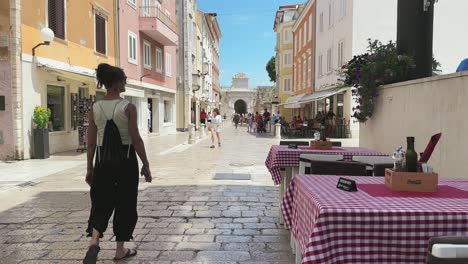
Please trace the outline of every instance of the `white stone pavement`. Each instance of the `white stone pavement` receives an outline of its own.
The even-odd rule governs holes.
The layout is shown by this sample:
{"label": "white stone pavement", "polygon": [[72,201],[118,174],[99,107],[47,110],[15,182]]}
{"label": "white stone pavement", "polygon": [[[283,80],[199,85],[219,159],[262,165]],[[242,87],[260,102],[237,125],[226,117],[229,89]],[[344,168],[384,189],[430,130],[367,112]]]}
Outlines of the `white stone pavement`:
{"label": "white stone pavement", "polygon": [[[193,145],[183,145],[187,138],[186,134],[151,138],[146,141],[154,180],[150,185],[141,179],[138,208],[139,219],[135,232],[135,241],[128,245],[138,249],[138,254],[127,263],[197,264],[201,263],[246,264],[280,264],[293,263],[287,231],[278,223],[278,188],[274,186],[264,163],[271,145],[279,143],[276,139],[248,134],[245,127],[235,129],[228,125],[222,132],[222,147],[210,148],[210,140],[206,138]],[[0,191],[0,263],[24,263],[28,264],[55,263],[80,263],[85,253],[88,239],[84,235],[89,209],[89,188],[84,181],[85,164],[83,155],[73,156],[69,153],[56,156],[46,161],[27,161],[0,165],[1,179],[12,181],[27,181],[25,185]],[[100,263],[112,263],[114,245],[111,224],[101,244]],[[213,179],[216,177],[251,177],[245,180]]]}

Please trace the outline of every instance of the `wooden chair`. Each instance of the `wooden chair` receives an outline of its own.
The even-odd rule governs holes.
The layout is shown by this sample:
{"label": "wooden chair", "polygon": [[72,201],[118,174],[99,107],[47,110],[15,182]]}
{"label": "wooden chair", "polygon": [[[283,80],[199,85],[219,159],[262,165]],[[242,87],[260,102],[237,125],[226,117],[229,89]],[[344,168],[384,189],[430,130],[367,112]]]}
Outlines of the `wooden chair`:
{"label": "wooden chair", "polygon": [[343,155],[333,155],[313,154],[300,154],[300,159],[299,174],[310,174],[310,163],[312,160],[317,161],[336,161],[343,160]]}
{"label": "wooden chair", "polygon": [[366,169],[366,164],[358,162],[336,161],[322,161],[312,160],[309,162],[310,166],[310,174],[325,175],[336,175],[359,176],[367,176]]}
{"label": "wooden chair", "polygon": [[301,141],[285,140],[281,140],[280,143],[280,145],[284,145],[295,144],[298,146],[308,146],[309,144],[309,142],[307,141]]}
{"label": "wooden chair", "polygon": [[387,156],[353,156],[353,161],[360,162],[366,164],[367,166],[366,168],[369,176],[384,176],[385,174],[385,168],[392,168],[394,160],[391,157]]}
{"label": "wooden chair", "polygon": [[[464,264],[468,263],[468,237],[443,236],[441,237],[434,237],[429,240],[428,250],[427,254],[426,263],[431,264]],[[433,247],[438,244],[442,244],[446,246],[443,247]],[[446,255],[446,257],[441,256]],[[447,255],[452,255],[448,257]],[[458,249],[455,248],[458,247]]]}

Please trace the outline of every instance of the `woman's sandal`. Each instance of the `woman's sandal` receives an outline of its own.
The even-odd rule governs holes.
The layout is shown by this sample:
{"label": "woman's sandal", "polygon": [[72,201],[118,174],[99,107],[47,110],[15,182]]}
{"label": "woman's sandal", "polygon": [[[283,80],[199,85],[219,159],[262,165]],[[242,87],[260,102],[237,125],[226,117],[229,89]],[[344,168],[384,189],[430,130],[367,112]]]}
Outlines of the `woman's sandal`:
{"label": "woman's sandal", "polygon": [[100,247],[96,245],[93,245],[89,247],[85,257],[83,260],[83,264],[94,264],[96,263],[98,254],[100,250]]}
{"label": "woman's sandal", "polygon": [[114,257],[114,259],[112,260],[117,261],[124,260],[124,259],[135,256],[137,253],[138,252],[134,249],[127,249],[127,253],[123,257],[119,258]]}

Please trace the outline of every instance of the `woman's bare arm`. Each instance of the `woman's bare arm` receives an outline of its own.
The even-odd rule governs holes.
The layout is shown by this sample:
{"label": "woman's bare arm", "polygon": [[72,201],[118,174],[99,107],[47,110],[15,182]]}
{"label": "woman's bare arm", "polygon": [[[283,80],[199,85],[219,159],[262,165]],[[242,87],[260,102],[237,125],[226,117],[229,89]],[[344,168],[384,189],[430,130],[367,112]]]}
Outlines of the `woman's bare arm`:
{"label": "woman's bare arm", "polygon": [[91,110],[89,113],[88,124],[89,122],[88,132],[87,153],[87,166],[88,170],[93,168],[93,161],[95,153],[95,149],[97,144],[97,127],[94,120],[93,112]]}
{"label": "woman's bare arm", "polygon": [[137,120],[137,111],[135,105],[129,103],[126,110],[126,113],[128,117],[129,131],[133,147],[135,148],[135,150],[142,161],[144,166],[149,168],[149,163],[147,157],[145,148],[144,143],[141,137],[138,129]]}

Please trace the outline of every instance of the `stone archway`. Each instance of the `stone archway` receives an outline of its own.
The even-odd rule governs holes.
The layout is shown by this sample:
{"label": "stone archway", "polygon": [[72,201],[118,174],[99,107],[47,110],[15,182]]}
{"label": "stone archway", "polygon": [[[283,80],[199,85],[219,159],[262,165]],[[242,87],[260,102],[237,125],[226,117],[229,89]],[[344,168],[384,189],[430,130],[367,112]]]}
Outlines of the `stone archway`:
{"label": "stone archway", "polygon": [[244,114],[247,113],[247,104],[244,100],[240,99],[234,103],[234,108],[236,113],[240,114]]}

